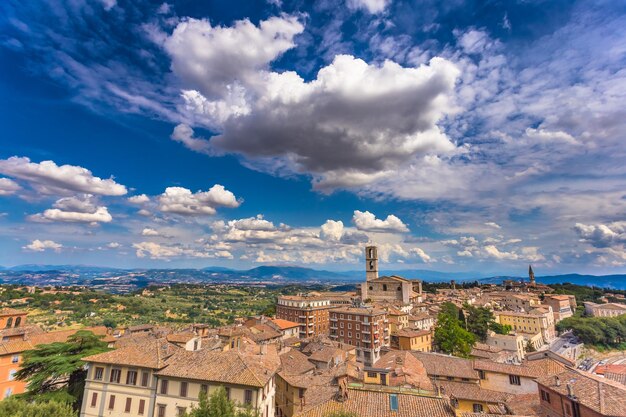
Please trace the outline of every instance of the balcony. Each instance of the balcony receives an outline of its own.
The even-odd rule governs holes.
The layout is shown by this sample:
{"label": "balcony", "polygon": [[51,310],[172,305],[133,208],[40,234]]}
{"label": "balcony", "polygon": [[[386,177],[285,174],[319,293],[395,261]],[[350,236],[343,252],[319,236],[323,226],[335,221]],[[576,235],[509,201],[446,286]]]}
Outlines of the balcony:
{"label": "balcony", "polygon": [[330,334],[329,336],[330,338],[334,338],[334,339],[338,338],[338,335],[334,334]]}
{"label": "balcony", "polygon": [[330,329],[337,330],[338,328],[336,324],[335,325],[331,324]]}
{"label": "balcony", "polygon": [[371,343],[371,339],[362,339],[363,343]]}
{"label": "balcony", "polygon": [[336,318],[331,317],[330,320],[331,321],[335,321],[335,322],[339,320]]}
{"label": "balcony", "polygon": [[299,315],[298,318],[301,319],[306,319],[307,316],[305,315]]}
{"label": "balcony", "polygon": [[310,327],[315,325],[313,324],[315,323],[312,322],[308,323],[309,328]]}

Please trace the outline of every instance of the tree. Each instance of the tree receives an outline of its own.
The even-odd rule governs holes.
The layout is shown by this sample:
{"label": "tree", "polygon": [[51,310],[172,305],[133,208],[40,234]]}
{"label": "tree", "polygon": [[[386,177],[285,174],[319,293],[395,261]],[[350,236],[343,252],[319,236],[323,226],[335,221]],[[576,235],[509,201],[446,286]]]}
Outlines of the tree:
{"label": "tree", "polygon": [[489,327],[490,329],[491,330],[498,334],[506,335],[510,333],[512,329],[511,325],[503,325],[499,323],[495,322],[491,322]]}
{"label": "tree", "polygon": [[536,350],[534,346],[529,339],[526,344],[525,351],[529,353],[537,351]]}
{"label": "tree", "polygon": [[81,403],[86,375],[85,363],[81,358],[109,350],[106,343],[100,340],[101,336],[97,336],[89,331],[81,330],[69,337],[66,343],[57,342],[49,344],[39,345],[34,349],[25,351],[23,355],[24,360],[21,368],[15,375],[16,379],[28,381],[26,397],[33,397],[43,395],[47,398],[62,398],[73,403],[74,407],[78,409]]}
{"label": "tree", "polygon": [[490,309],[483,307],[476,307],[465,303],[464,308],[467,312],[467,330],[474,334],[480,341],[485,341],[492,323],[495,323],[493,314]]}
{"label": "tree", "polygon": [[461,323],[458,319],[458,311],[455,311],[456,307],[451,303],[444,303],[442,310],[439,314],[437,324],[435,328],[434,341],[440,350],[446,353],[462,357],[468,357],[475,343],[475,336],[471,333],[464,329]]}
{"label": "tree", "polygon": [[71,405],[67,403],[52,401],[47,401],[29,402],[23,399],[14,397],[11,397],[0,402],[0,417],[78,417],[78,412],[72,409]]}
{"label": "tree", "polygon": [[234,402],[228,399],[225,389],[221,386],[209,396],[202,391],[199,396],[199,403],[188,412],[184,414],[184,417],[253,417],[258,414],[248,407],[243,409],[238,408]]}

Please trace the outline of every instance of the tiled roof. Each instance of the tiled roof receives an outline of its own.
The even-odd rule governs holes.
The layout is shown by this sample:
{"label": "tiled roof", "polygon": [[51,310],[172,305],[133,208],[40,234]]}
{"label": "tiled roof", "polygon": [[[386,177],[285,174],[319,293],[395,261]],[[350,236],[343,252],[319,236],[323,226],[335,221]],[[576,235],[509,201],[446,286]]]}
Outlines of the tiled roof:
{"label": "tiled roof", "polygon": [[291,328],[297,327],[300,325],[299,324],[288,320],[280,319],[272,319],[271,321],[282,330],[290,329]]}
{"label": "tiled roof", "polygon": [[438,376],[475,379],[479,379],[477,371],[473,368],[471,360],[436,353],[416,352],[411,352],[414,356],[422,362],[427,372],[430,377]]}
{"label": "tiled roof", "polygon": [[351,314],[366,315],[379,315],[386,314],[386,310],[364,307],[337,307],[331,309],[330,312],[343,313]]}
{"label": "tiled roof", "polygon": [[416,358],[408,351],[401,351],[393,350],[383,355],[376,363],[374,367],[388,369],[392,370],[389,376],[388,384],[391,386],[404,386],[409,385],[412,387],[425,390],[433,390],[434,388],[428,376],[425,368],[422,362]]}
{"label": "tiled roof", "polygon": [[[454,411],[451,407],[447,398],[437,398],[406,394],[390,394],[385,392],[365,391],[348,389],[348,399],[341,402],[334,398],[308,410],[295,414],[294,417],[325,417],[332,413],[339,412],[353,413],[360,417],[413,417],[417,416],[440,417],[455,417]],[[398,411],[392,411],[390,407],[390,395],[396,395],[398,402]]]}
{"label": "tiled roof", "polygon": [[626,416],[626,387],[614,381],[601,378],[589,373],[568,368],[567,370],[556,375],[559,379],[559,383],[557,386],[557,380],[555,376],[551,376],[540,378],[537,382],[541,385],[559,393],[561,396],[568,396],[568,385],[571,385],[572,389],[577,401],[582,405],[587,407],[596,412],[606,416],[618,417],[622,417]]}
{"label": "tiled roof", "polygon": [[268,345],[266,354],[252,354],[235,350],[224,351],[209,351],[205,350],[193,351],[180,350],[169,358],[166,362],[167,366],[158,372],[159,376],[182,378],[259,387],[264,387],[276,372],[280,363],[274,347]]}
{"label": "tiled roof", "polygon": [[173,354],[178,348],[163,339],[144,338],[141,343],[128,343],[127,345],[111,351],[85,357],[83,360],[88,362],[103,363],[117,365],[135,366],[144,368],[159,369],[165,366],[165,360]]}
{"label": "tiled roof", "polygon": [[505,403],[505,405],[509,412],[514,415],[535,416],[539,416],[543,414],[541,411],[541,406],[539,400],[539,395],[536,393],[525,394],[511,395]]}
{"label": "tiled roof", "polygon": [[488,360],[477,360],[473,363],[476,370],[480,370],[505,374],[522,376],[532,378],[537,378],[562,372],[565,368],[565,366],[556,360],[549,358],[544,358],[531,361],[526,361],[520,365],[501,363],[495,362]]}
{"label": "tiled roof", "polygon": [[430,331],[426,330],[420,330],[414,329],[404,328],[393,333],[393,335],[401,337],[418,337],[425,336],[430,334]]}
{"label": "tiled roof", "polygon": [[295,349],[292,349],[287,352],[280,354],[281,371],[287,374],[293,375],[305,373],[315,369],[315,365],[309,362],[307,356]]}
{"label": "tiled roof", "polygon": [[443,395],[453,396],[460,399],[475,401],[480,401],[490,403],[498,403],[505,402],[510,395],[505,393],[490,390],[482,388],[476,383],[453,382],[449,381],[437,381],[436,384],[441,386]]}
{"label": "tiled roof", "polygon": [[22,315],[26,315],[27,313],[26,311],[14,309],[12,308],[4,308],[0,309],[0,316],[7,316]]}
{"label": "tiled roof", "polygon": [[19,340],[11,341],[0,343],[0,355],[5,355],[19,353],[33,348],[33,345],[28,341]]}
{"label": "tiled roof", "polygon": [[180,333],[173,333],[166,336],[167,341],[174,343],[186,343],[190,340],[196,337],[198,337],[192,332],[184,332]]}

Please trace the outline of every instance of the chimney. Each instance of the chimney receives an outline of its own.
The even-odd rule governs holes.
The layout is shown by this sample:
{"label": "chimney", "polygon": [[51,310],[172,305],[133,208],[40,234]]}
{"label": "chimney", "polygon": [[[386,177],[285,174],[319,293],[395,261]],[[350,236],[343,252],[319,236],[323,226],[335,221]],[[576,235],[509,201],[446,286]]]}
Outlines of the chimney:
{"label": "chimney", "polygon": [[570,381],[566,386],[567,388],[568,397],[572,399],[575,399],[576,397],[574,391],[573,385],[572,385]]}
{"label": "chimney", "polygon": [[267,345],[265,344],[261,344],[260,347],[260,354],[263,355],[267,354]]}
{"label": "chimney", "polygon": [[560,378],[557,376],[555,376],[555,386],[560,387],[561,385]]}

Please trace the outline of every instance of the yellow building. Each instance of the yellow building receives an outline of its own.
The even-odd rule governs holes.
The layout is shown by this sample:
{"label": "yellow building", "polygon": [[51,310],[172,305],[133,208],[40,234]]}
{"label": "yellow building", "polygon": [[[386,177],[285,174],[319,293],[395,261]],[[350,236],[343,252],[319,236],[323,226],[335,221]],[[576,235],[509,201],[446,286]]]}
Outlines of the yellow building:
{"label": "yellow building", "polygon": [[400,350],[410,350],[424,352],[428,352],[432,351],[432,332],[428,330],[417,330],[404,328],[391,334],[391,346]]}
{"label": "yellow building", "polygon": [[496,321],[503,325],[509,325],[515,333],[531,334],[535,335],[540,333],[544,343],[550,343],[555,337],[554,315],[550,306],[535,309],[529,312],[520,312],[504,311],[496,312]]}

